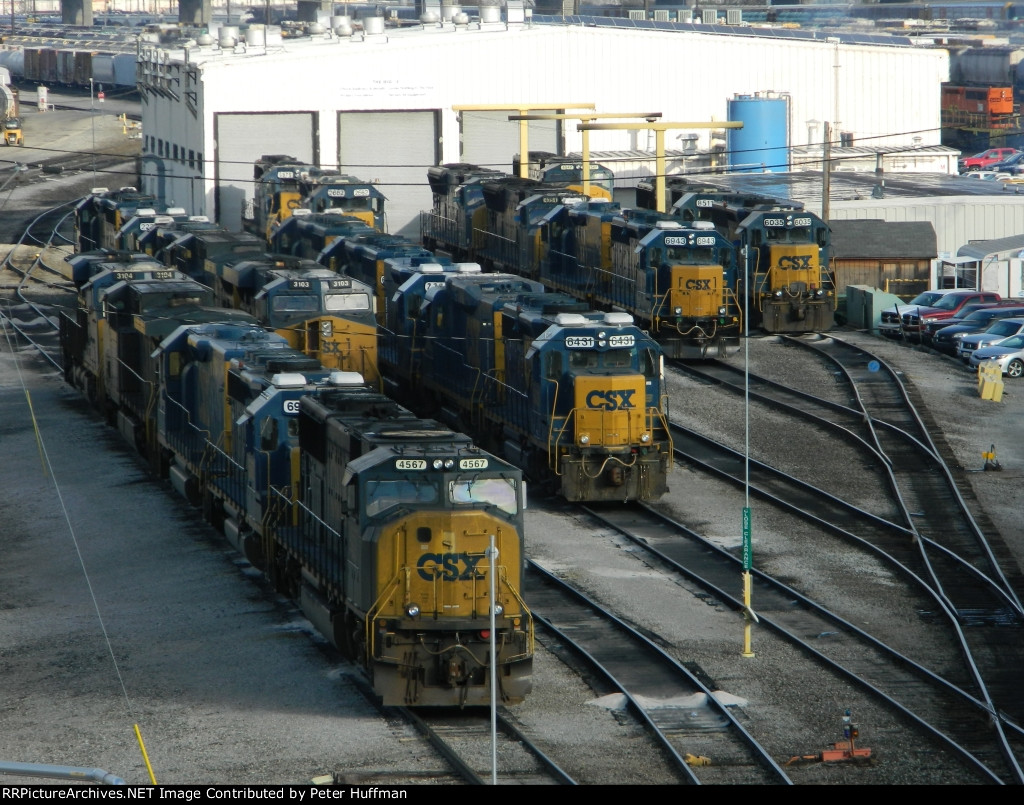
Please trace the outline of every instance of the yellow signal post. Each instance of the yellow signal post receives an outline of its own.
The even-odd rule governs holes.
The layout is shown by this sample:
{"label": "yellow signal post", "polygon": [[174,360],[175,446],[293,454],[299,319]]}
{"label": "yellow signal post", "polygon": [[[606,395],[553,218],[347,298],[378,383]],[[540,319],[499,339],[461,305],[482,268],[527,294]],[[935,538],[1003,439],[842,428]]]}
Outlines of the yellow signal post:
{"label": "yellow signal post", "polygon": [[[592,122],[600,118],[643,118],[649,123],[661,117],[661,113],[642,113],[628,112],[626,113],[574,114],[561,113],[557,114],[510,115],[509,120],[527,121],[532,120],[577,120],[583,123]],[[589,166],[589,129],[582,129],[582,150],[583,194],[589,196],[590,175]],[[528,153],[521,150],[520,163],[520,177],[525,176],[523,165]]]}
{"label": "yellow signal post", "polygon": [[462,105],[452,105],[452,111],[459,113],[466,111],[507,111],[517,113],[520,120],[519,132],[520,146],[520,178],[526,178],[526,167],[528,156],[528,121],[523,117],[529,112],[535,110],[594,109],[595,103],[548,103],[544,104],[528,104],[512,105],[490,104]]}
{"label": "yellow signal post", "polygon": [[[655,188],[657,212],[665,212],[665,131],[671,129],[716,128],[743,128],[743,123],[739,121],[727,122],[674,122],[648,121],[643,123],[582,123],[577,126],[577,130],[583,132],[591,130],[643,130],[654,131],[656,135],[656,165]],[[589,162],[589,150],[584,151],[584,165]]]}

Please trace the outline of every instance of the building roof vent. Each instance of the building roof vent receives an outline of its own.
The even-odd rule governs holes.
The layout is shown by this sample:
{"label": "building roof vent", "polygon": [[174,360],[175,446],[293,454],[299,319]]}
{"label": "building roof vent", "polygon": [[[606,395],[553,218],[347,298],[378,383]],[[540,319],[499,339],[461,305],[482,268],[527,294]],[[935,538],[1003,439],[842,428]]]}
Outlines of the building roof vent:
{"label": "building roof vent", "polygon": [[362,21],[363,30],[365,35],[374,35],[383,34],[385,30],[385,21],[383,17],[376,16],[365,18]]}
{"label": "building roof vent", "polygon": [[218,32],[218,42],[221,48],[234,48],[238,41],[239,37],[239,30],[237,26],[222,26]]}

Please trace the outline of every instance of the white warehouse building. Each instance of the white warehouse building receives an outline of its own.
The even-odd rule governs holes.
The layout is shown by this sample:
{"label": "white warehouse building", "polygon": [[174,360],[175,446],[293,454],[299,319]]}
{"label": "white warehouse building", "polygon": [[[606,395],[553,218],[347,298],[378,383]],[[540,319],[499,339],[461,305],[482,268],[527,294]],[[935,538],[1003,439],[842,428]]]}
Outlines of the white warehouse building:
{"label": "white warehouse building", "polygon": [[[275,27],[223,28],[173,50],[157,44],[143,46],[138,69],[142,108],[144,190],[237,230],[253,197],[253,164],[261,155],[284,154],[380,183],[387,201],[389,231],[418,236],[418,212],[431,206],[426,167],[447,162],[468,162],[510,171],[512,158],[520,149],[520,124],[507,118],[518,113],[549,117],[528,123],[528,149],[563,153],[580,152],[584,143],[578,120],[551,120],[551,113],[594,113],[596,123],[643,123],[640,119],[611,118],[613,114],[661,113],[660,121],[680,123],[662,134],[664,148],[678,148],[680,140],[705,152],[725,133],[713,125],[729,120],[730,99],[740,96],[785,98],[785,145],[806,146],[827,120],[847,144],[887,147],[934,147],[940,139],[940,83],[949,77],[948,51],[912,44],[909,39],[859,36],[827,37],[822,33],[743,28],[728,32],[672,23],[640,28],[627,19],[594,18],[591,25],[528,17],[514,8],[508,12],[490,8],[485,21],[432,22],[391,28],[380,18],[368,18],[353,33],[346,18],[332,18],[335,28],[301,38],[283,38]],[[596,151],[655,151],[656,136],[648,130],[590,130],[588,147]]]}

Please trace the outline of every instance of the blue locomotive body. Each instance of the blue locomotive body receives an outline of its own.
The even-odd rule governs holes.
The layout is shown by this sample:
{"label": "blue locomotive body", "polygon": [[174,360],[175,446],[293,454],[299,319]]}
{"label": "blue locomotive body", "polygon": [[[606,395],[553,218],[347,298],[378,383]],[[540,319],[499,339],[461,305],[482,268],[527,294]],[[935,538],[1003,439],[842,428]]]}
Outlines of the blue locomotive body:
{"label": "blue locomotive body", "polygon": [[[60,331],[67,378],[86,387],[96,404],[162,475],[285,593],[292,595],[313,623],[364,670],[385,705],[486,706],[493,686],[502,704],[520,703],[531,689],[534,623],[521,593],[524,566],[523,517],[526,497],[521,470],[475,447],[469,439],[434,421],[422,420],[366,384],[358,373],[333,370],[290,346],[285,338],[260,326],[245,312],[211,306],[214,291],[170,269],[155,270],[150,264],[95,272],[81,285],[79,314],[63,314]],[[490,663],[491,645],[496,646],[497,667]],[[455,549],[450,535],[462,535]]]}
{"label": "blue locomotive body", "polygon": [[522,467],[549,490],[574,501],[654,500],[666,492],[671,456],[661,350],[653,340],[633,324],[628,314],[596,312],[564,294],[546,293],[540,283],[514,275],[432,267],[410,278],[394,295],[388,313],[389,328],[381,353],[382,367],[399,397],[470,429],[486,446]]}

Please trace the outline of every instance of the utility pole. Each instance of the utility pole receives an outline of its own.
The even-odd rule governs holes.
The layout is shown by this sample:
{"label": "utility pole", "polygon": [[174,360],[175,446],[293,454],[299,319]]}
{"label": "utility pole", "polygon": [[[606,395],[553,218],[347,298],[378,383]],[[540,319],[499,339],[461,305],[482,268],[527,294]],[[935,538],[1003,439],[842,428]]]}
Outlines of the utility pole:
{"label": "utility pole", "polygon": [[830,122],[826,121],[823,128],[823,185],[822,208],[822,220],[827,224],[829,220],[830,210],[830,184],[831,162],[831,127]]}

